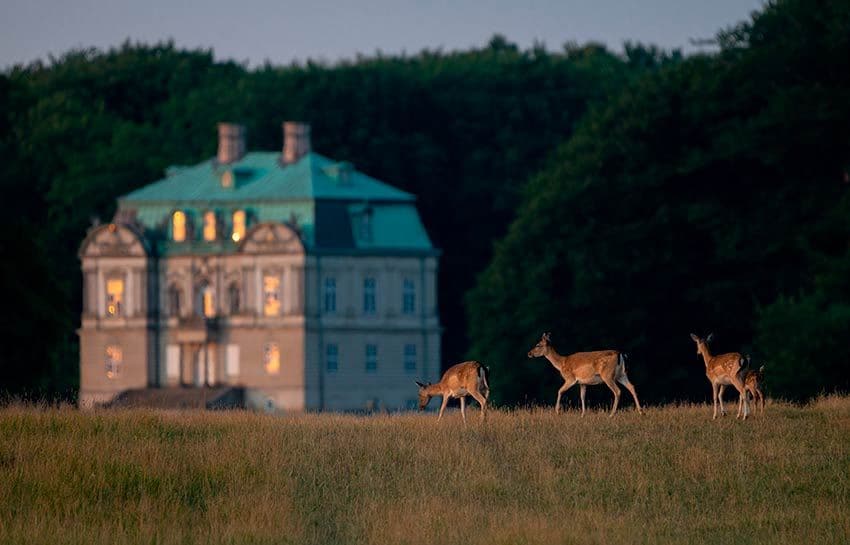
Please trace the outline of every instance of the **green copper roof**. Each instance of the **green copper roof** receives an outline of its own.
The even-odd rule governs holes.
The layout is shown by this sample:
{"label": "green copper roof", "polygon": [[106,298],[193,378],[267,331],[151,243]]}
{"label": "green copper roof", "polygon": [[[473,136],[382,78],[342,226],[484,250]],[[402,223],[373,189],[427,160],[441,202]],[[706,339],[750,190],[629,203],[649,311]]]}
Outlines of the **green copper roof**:
{"label": "green copper roof", "polygon": [[[119,200],[128,202],[153,201],[161,202],[274,200],[353,199],[404,201],[414,201],[414,196],[368,176],[355,170],[347,163],[338,163],[316,153],[309,153],[294,164],[281,166],[279,152],[250,152],[238,161],[225,165],[219,165],[212,159],[193,166],[183,167],[170,167],[169,176],[123,196]],[[230,176],[233,181],[231,187],[225,187],[222,182],[223,176]]]}
{"label": "green copper roof", "polygon": [[[119,198],[119,210],[130,211],[143,228],[158,234],[157,249],[162,254],[213,254],[234,252],[237,245],[228,239],[234,210],[246,210],[250,225],[267,221],[285,222],[297,228],[308,251],[381,253],[386,252],[433,252],[433,247],[414,205],[414,196],[354,170],[349,163],[333,161],[316,153],[309,153],[294,164],[282,166],[279,152],[250,152],[239,161],[221,166],[212,159],[193,166],[168,168],[167,177]],[[185,212],[190,223],[196,226],[190,240],[179,243],[168,240],[171,214],[178,209]],[[207,242],[200,239],[202,215],[206,211],[214,211],[219,219],[221,232],[219,240]]]}

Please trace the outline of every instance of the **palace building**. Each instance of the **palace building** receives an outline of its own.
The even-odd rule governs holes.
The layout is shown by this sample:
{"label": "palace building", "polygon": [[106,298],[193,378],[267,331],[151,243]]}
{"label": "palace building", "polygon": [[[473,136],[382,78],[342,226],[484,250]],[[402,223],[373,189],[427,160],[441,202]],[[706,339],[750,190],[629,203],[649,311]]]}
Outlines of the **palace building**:
{"label": "palace building", "polygon": [[361,173],[349,162],[332,160],[312,151],[309,124],[285,122],[283,152],[246,152],[246,130],[238,124],[218,124],[218,156],[197,165],[167,168],[166,177],[119,198],[113,222],[92,227],[80,247],[83,282],[83,311],[80,330],[80,407],[135,403],[164,406],[245,406],[277,411],[399,409],[415,407],[417,390],[413,380],[439,380],[441,331],[436,303],[436,279],[439,251],[433,247],[416,210],[414,196]]}

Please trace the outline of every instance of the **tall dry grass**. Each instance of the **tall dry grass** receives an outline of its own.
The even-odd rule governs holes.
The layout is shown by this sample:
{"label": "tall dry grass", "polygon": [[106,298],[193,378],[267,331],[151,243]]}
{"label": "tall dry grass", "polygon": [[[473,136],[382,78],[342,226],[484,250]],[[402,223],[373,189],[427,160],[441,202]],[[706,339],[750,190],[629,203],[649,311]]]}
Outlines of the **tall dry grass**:
{"label": "tall dry grass", "polygon": [[599,411],[581,419],[574,411],[557,417],[551,410],[494,411],[485,426],[473,418],[465,428],[455,412],[438,424],[433,414],[366,417],[323,415],[276,417],[246,413],[167,413],[141,410],[87,413],[14,407],[0,411],[0,543],[412,543],[485,543],[489,545],[524,543],[850,543],[850,398],[832,397],[804,407],[770,404],[766,416],[742,423],[730,417],[711,422],[709,406],[651,407],[643,418],[629,410],[610,419]]}

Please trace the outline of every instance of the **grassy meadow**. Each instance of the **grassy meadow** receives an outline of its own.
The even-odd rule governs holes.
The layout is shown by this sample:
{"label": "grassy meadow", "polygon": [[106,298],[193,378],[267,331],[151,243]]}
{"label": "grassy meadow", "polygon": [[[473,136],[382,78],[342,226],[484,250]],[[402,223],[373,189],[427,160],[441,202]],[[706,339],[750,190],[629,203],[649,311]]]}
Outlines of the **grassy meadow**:
{"label": "grassy meadow", "polygon": [[466,428],[455,411],[438,424],[433,413],[362,417],[330,414],[279,417],[241,412],[168,413],[143,410],[80,412],[75,410],[12,407],[0,410],[0,543],[261,543],[352,544],[677,543],[850,543],[850,397],[827,397],[802,407],[779,403],[768,404],[766,415],[742,423],[730,415],[712,423],[709,405],[649,408],[643,417],[629,407],[610,420],[602,411],[580,418],[574,410],[558,416],[550,410],[493,411],[485,425],[480,424],[475,410]]}

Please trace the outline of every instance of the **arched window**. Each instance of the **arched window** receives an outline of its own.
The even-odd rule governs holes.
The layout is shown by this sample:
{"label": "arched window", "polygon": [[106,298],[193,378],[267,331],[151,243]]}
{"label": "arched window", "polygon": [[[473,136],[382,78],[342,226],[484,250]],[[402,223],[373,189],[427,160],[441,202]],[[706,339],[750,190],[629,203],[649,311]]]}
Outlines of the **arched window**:
{"label": "arched window", "polygon": [[235,282],[231,283],[228,289],[228,296],[230,308],[230,314],[233,315],[240,313],[240,292],[238,284]]}
{"label": "arched window", "polygon": [[196,300],[196,314],[203,317],[210,318],[215,316],[214,288],[207,282],[203,282],[198,286]]}
{"label": "arched window", "polygon": [[214,241],[216,238],[216,223],[217,219],[215,213],[212,211],[206,211],[203,216],[203,236],[205,241]]}
{"label": "arched window", "polygon": [[124,287],[124,282],[123,278],[117,277],[107,279],[106,288],[107,301],[106,308],[106,314],[109,316],[121,316],[123,311]]}
{"label": "arched window", "polygon": [[237,210],[233,212],[232,219],[233,226],[231,238],[234,242],[238,242],[244,238],[246,230],[246,215],[244,210]]}
{"label": "arched window", "polygon": [[168,306],[167,308],[169,316],[178,317],[180,314],[181,298],[180,289],[176,285],[172,284],[168,289]]}
{"label": "arched window", "polygon": [[182,242],[186,240],[186,213],[178,210],[173,213],[172,218],[172,239],[176,242]]}
{"label": "arched window", "polygon": [[278,344],[273,342],[264,344],[264,367],[267,373],[271,375],[277,375],[280,371],[280,350]]}

